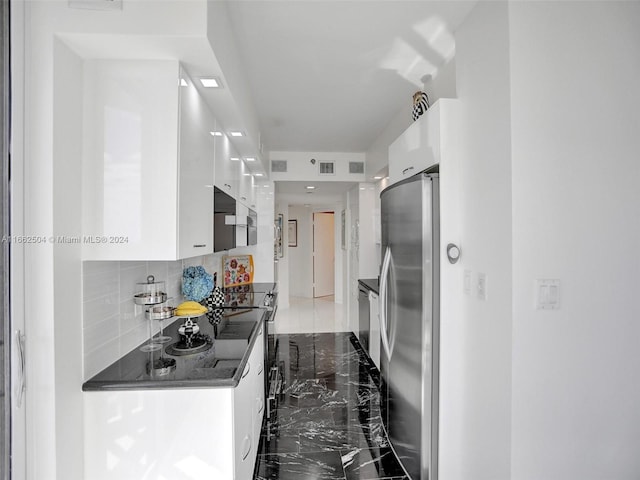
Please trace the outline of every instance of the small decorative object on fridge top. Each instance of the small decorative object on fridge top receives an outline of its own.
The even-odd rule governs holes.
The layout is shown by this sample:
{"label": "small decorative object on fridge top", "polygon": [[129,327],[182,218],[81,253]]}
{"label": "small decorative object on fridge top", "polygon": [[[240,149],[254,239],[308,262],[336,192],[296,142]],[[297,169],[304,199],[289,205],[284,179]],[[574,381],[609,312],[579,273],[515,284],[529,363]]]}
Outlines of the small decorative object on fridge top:
{"label": "small decorative object on fridge top", "polygon": [[412,116],[414,121],[418,119],[430,106],[429,99],[426,93],[422,91],[417,91],[413,96],[413,105]]}

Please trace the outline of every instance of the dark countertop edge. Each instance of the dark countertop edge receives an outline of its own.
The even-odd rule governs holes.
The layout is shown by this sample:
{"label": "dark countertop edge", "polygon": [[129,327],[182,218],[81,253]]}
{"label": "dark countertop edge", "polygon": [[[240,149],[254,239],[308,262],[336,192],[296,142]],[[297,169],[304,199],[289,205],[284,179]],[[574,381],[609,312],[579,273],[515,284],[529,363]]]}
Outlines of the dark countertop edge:
{"label": "dark countertop edge", "polygon": [[247,347],[241,360],[232,378],[210,379],[189,379],[157,381],[150,380],[122,382],[113,381],[109,382],[84,382],[82,386],[82,392],[136,391],[148,390],[184,389],[193,388],[234,388],[238,385],[245,368],[259,332],[261,326],[265,325],[264,318],[269,312],[265,311],[255,323],[247,343]]}
{"label": "dark countertop edge", "polygon": [[359,284],[363,286],[369,290],[375,292],[373,293],[379,294],[379,283],[377,278],[372,278],[374,279],[360,279],[358,280]]}

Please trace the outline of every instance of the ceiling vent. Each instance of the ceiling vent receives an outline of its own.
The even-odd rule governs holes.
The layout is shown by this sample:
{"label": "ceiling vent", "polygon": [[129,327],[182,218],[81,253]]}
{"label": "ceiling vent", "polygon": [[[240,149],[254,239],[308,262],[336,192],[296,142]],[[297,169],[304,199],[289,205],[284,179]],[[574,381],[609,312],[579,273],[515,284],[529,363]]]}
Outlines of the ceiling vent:
{"label": "ceiling vent", "polygon": [[349,162],[349,173],[352,174],[364,174],[364,162]]}
{"label": "ceiling vent", "polygon": [[335,166],[334,162],[319,162],[319,174],[322,175],[334,175],[335,171],[334,166]]}
{"label": "ceiling vent", "polygon": [[272,160],[271,163],[271,171],[273,172],[282,173],[286,173],[287,171],[287,161],[285,160]]}

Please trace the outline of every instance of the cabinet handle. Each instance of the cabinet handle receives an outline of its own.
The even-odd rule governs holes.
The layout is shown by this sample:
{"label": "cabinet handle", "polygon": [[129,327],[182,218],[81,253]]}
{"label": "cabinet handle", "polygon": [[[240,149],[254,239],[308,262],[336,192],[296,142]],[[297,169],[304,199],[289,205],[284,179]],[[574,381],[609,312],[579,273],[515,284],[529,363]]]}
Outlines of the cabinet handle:
{"label": "cabinet handle", "polygon": [[24,395],[26,388],[25,356],[25,336],[19,329],[15,334],[15,340],[17,348],[19,359],[18,357],[19,376],[16,399],[17,397],[17,407],[21,408],[22,406]]}
{"label": "cabinet handle", "polygon": [[262,399],[259,398],[258,401],[260,406],[257,413],[260,415],[263,411],[264,407],[264,402],[263,404]]}
{"label": "cabinet handle", "polygon": [[201,248],[206,247],[206,244],[194,244],[193,247],[196,248]]}
{"label": "cabinet handle", "polygon": [[230,185],[225,183],[224,186],[228,188],[226,189],[231,189],[231,186]]}
{"label": "cabinet handle", "polygon": [[402,173],[404,175],[409,171],[414,169],[414,166],[410,166],[412,167],[409,167],[403,170]]}
{"label": "cabinet handle", "polygon": [[251,438],[248,434],[243,440],[243,449],[242,460],[244,461],[248,456],[251,451]]}
{"label": "cabinet handle", "polygon": [[246,197],[242,196],[241,199],[244,201],[246,201]]}
{"label": "cabinet handle", "polygon": [[257,371],[257,375],[259,375],[263,372],[264,368],[264,364],[262,362],[260,365],[260,368],[258,372]]}
{"label": "cabinet handle", "polygon": [[250,363],[247,363],[245,370],[242,375],[242,379],[246,377],[250,371],[251,367]]}

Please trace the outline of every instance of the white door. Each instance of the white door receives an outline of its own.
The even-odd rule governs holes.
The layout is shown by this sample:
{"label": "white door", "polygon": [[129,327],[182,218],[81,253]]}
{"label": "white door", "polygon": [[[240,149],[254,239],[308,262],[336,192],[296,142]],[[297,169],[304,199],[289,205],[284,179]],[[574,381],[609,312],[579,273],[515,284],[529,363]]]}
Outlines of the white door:
{"label": "white door", "polygon": [[320,297],[334,295],[335,248],[334,229],[334,212],[318,212],[313,214],[313,255],[314,297]]}

